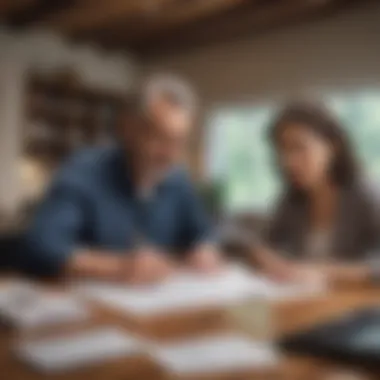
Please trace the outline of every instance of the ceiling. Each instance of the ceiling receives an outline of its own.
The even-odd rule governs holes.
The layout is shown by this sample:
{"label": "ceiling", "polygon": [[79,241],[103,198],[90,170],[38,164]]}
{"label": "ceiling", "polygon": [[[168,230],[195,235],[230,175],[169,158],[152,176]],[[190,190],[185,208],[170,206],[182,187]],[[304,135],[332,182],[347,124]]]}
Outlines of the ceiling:
{"label": "ceiling", "polygon": [[0,0],[0,21],[14,28],[43,27],[57,31],[75,40],[84,41],[94,41],[107,48],[126,49],[146,57],[174,52],[214,43],[222,43],[229,39],[246,36],[328,16],[352,7],[364,5],[372,1],[362,0]]}

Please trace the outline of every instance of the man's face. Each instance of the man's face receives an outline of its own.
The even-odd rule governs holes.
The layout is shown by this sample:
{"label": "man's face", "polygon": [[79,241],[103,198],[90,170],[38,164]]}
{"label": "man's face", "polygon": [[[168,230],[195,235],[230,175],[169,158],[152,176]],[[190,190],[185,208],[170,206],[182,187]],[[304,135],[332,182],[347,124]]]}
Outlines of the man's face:
{"label": "man's face", "polygon": [[133,129],[129,139],[130,151],[134,156],[139,169],[151,177],[158,179],[166,175],[171,169],[175,165],[183,159],[186,151],[192,120],[190,112],[184,108],[171,103],[164,99],[156,99],[148,105],[146,113],[138,117],[131,127]]}

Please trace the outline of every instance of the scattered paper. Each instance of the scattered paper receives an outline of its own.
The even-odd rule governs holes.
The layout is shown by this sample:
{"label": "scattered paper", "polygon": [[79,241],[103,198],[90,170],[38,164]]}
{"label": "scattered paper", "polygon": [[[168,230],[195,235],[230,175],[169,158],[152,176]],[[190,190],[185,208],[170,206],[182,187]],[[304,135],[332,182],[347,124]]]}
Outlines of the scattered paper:
{"label": "scattered paper", "polygon": [[76,285],[75,289],[87,297],[123,311],[138,315],[159,314],[167,312],[186,309],[228,305],[256,297],[271,300],[281,298],[300,297],[322,292],[320,288],[292,284],[288,285],[277,284],[242,267],[236,266],[231,266],[222,273],[215,275],[208,275],[196,273],[181,273],[160,284],[145,286],[118,285],[100,282],[84,282]]}
{"label": "scattered paper", "polygon": [[151,349],[151,355],[155,361],[164,367],[167,371],[178,374],[183,374],[206,373],[233,370],[240,370],[254,368],[263,369],[275,366],[278,362],[279,358],[278,354],[271,344],[263,342],[254,342],[237,335],[227,335],[223,336],[203,338],[179,343],[155,347]]}
{"label": "scattered paper", "polygon": [[75,368],[126,355],[131,355],[139,351],[139,345],[135,340],[120,330],[116,328],[109,327],[98,330],[82,332],[59,338],[51,338],[42,340],[21,342],[15,348],[15,353],[21,360],[25,361],[41,371],[52,372],[70,370]]}
{"label": "scattered paper", "polygon": [[4,284],[0,288],[0,318],[6,323],[19,328],[33,328],[55,324],[80,321],[88,317],[88,313],[82,301],[70,295],[51,294],[30,283],[21,281],[14,281]]}

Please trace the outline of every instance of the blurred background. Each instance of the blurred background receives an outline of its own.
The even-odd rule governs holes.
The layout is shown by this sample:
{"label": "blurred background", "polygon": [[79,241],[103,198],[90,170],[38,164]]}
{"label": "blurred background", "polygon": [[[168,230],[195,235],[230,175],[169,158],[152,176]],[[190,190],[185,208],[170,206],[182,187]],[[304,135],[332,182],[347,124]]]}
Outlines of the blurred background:
{"label": "blurred background", "polygon": [[246,214],[253,218],[266,214],[278,191],[279,185],[272,170],[272,158],[266,139],[266,125],[278,106],[286,99],[303,95],[322,96],[344,121],[353,137],[361,159],[371,176],[380,177],[380,2],[367,0],[63,0],[0,0],[0,230],[5,233],[26,224],[56,168],[69,153],[84,146],[109,143],[118,121],[121,106],[139,78],[151,72],[162,71],[178,74],[189,80],[198,92],[202,102],[202,112],[190,152],[189,165],[212,211],[229,215]]}

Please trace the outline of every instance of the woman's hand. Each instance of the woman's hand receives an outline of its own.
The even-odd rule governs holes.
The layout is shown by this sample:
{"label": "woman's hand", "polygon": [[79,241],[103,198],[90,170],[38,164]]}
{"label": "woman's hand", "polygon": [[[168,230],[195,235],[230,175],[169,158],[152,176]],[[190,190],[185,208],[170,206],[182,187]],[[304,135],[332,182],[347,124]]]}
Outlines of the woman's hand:
{"label": "woman's hand", "polygon": [[294,283],[307,284],[319,284],[326,281],[327,277],[326,273],[320,267],[309,264],[300,263],[292,260],[284,259],[280,257],[275,257],[277,258],[272,258],[271,262],[264,269],[265,273],[270,277],[277,281],[282,282]]}

